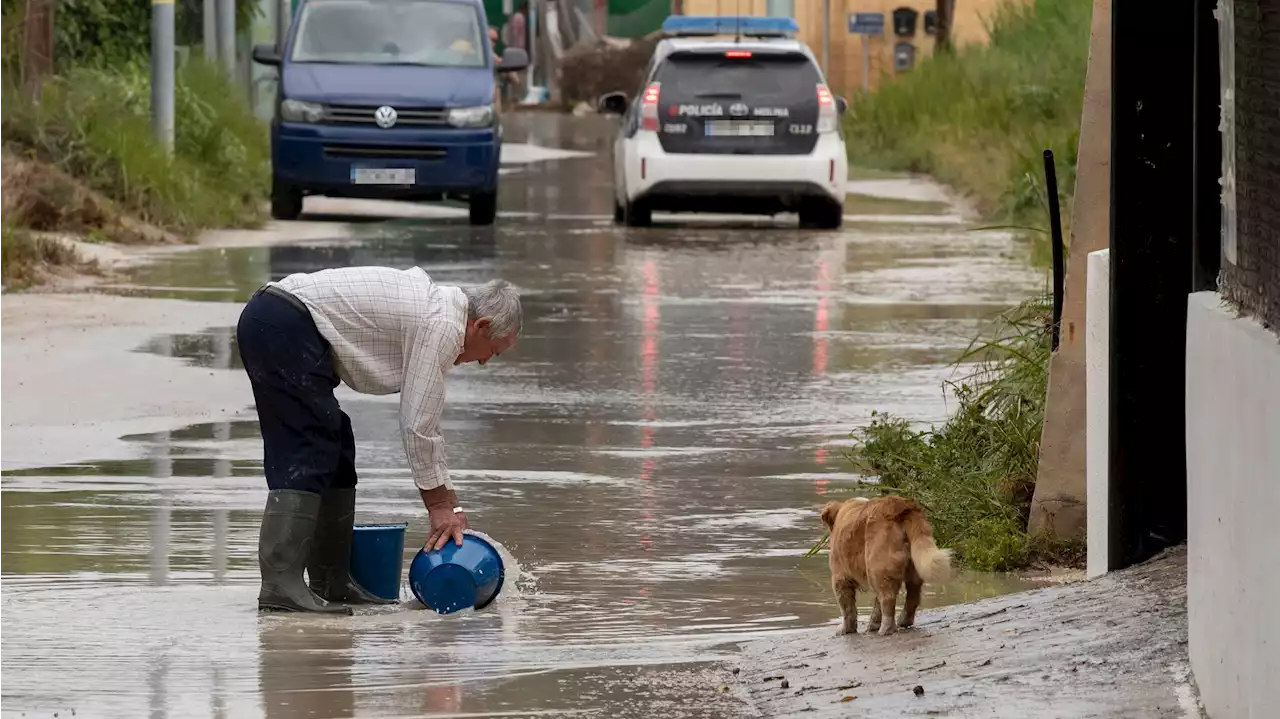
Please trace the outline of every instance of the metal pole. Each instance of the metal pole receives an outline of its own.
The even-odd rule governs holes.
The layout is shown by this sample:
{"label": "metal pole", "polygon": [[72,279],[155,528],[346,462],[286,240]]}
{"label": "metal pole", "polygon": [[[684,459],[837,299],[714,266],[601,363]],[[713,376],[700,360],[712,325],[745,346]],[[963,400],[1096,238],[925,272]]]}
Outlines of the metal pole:
{"label": "metal pole", "polygon": [[832,0],[823,0],[824,19],[823,24],[822,47],[822,65],[823,73],[827,78],[828,84],[830,84],[830,68],[829,64],[830,46],[831,1]]}
{"label": "metal pole", "polygon": [[217,6],[217,34],[219,59],[223,66],[230,81],[235,82],[236,57],[235,18],[235,0],[216,0]]}
{"label": "metal pole", "polygon": [[292,0],[276,0],[277,21],[276,26],[276,45],[279,52],[283,53],[287,40],[292,18]]}
{"label": "metal pole", "polygon": [[174,102],[175,53],[174,38],[174,0],[152,0],[151,48],[151,122],[154,136],[167,150],[172,151],[174,140],[175,111]]}
{"label": "metal pole", "polygon": [[202,38],[204,59],[211,64],[217,62],[218,43],[217,38],[217,19],[216,0],[202,0]]}
{"label": "metal pole", "polygon": [[1053,321],[1051,329],[1052,342],[1051,347],[1054,352],[1059,348],[1060,329],[1063,301],[1065,264],[1064,259],[1064,249],[1056,175],[1053,152],[1047,148],[1043,153],[1047,196],[1049,206],[1053,270]]}

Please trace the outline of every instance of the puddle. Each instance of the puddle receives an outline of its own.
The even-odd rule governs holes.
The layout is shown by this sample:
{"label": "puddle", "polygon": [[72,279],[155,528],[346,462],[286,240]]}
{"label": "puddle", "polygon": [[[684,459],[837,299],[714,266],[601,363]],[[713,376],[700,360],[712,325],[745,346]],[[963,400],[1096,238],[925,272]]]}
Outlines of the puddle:
{"label": "puddle", "polygon": [[[453,370],[443,428],[456,484],[474,527],[502,541],[527,575],[523,588],[490,611],[444,618],[418,610],[369,611],[350,619],[258,616],[256,542],[265,492],[256,422],[214,422],[123,438],[133,458],[6,472],[2,476],[5,716],[77,710],[77,717],[324,716],[337,717],[484,716],[731,717],[745,714],[737,699],[720,693],[721,667],[742,641],[828,624],[836,615],[823,559],[800,559],[822,533],[815,508],[861,481],[844,460],[850,430],[880,409],[928,422],[948,414],[940,383],[983,320],[1038,288],[1044,279],[1026,268],[1026,249],[1002,233],[966,233],[959,227],[848,226],[844,232],[813,233],[774,223],[713,223],[686,217],[640,232],[611,226],[610,165],[598,157],[532,163],[504,178],[502,207],[525,215],[480,232],[448,218],[373,223],[288,245],[189,250],[132,269],[110,292],[240,303],[266,281],[294,272],[353,264],[420,266],[445,284],[505,277],[525,291],[525,335],[501,363]],[[426,518],[402,456],[396,399],[338,393],[356,433],[360,522],[410,522],[405,564],[427,534]],[[218,372],[241,372],[232,328],[194,326],[128,348]],[[1040,585],[1014,576],[971,574],[925,592],[926,608]],[[600,153],[608,134],[567,132],[563,120],[529,119],[519,133],[537,144]]]}

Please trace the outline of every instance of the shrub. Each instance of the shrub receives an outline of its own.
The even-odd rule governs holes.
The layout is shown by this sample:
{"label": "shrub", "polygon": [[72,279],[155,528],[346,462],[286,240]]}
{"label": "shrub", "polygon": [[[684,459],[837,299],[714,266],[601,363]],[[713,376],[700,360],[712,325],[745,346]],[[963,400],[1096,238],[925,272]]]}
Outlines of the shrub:
{"label": "shrub", "polygon": [[1067,557],[1073,547],[1053,545],[1025,532],[1035,481],[1050,354],[1051,298],[1041,295],[1001,314],[985,336],[976,340],[956,363],[968,370],[962,380],[948,383],[957,401],[957,412],[942,426],[919,431],[904,419],[874,412],[871,423],[853,432],[858,443],[848,455],[858,471],[879,481],[869,489],[878,494],[896,494],[912,498],[924,506],[940,545],[954,548],[967,566],[986,570],[1007,570],[1022,567],[1037,558],[1076,561]]}

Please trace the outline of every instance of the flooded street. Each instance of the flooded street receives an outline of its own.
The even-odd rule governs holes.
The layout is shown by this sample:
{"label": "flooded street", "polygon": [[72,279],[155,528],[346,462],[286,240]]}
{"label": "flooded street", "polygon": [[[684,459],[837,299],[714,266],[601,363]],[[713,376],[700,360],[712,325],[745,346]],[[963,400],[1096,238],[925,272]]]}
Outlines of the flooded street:
{"label": "flooded street", "polygon": [[[609,121],[538,114],[509,120],[499,222],[491,230],[470,229],[464,210],[429,208],[387,220],[373,203],[317,202],[306,240],[266,245],[242,242],[163,253],[105,288],[116,295],[201,301],[183,330],[149,336],[126,349],[141,362],[161,357],[240,388],[229,417],[83,441],[92,453],[42,464],[36,442],[57,454],[60,435],[26,427],[19,447],[5,430],[3,493],[3,716],[152,717],[431,717],[478,716],[749,717],[741,698],[719,690],[742,641],[798,632],[836,620],[824,558],[801,559],[822,533],[815,508],[859,481],[844,458],[850,431],[879,409],[934,423],[948,414],[941,381],[984,319],[1042,287],[1043,273],[1028,268],[1029,249],[1002,232],[967,232],[965,222],[928,204],[862,198],[840,232],[799,231],[794,220],[658,216],[652,229],[613,226]],[[352,264],[418,265],[443,284],[506,278],[524,292],[525,330],[515,350],[487,366],[461,365],[450,374],[443,428],[455,485],[473,526],[500,541],[519,562],[520,580],[490,610],[446,617],[402,607],[359,611],[356,617],[258,616],[257,530],[266,491],[258,432],[233,337],[238,307],[264,282],[295,272]],[[357,522],[409,522],[405,564],[427,535],[426,519],[398,437],[397,397],[363,397],[343,388],[337,396],[354,423],[359,474]],[[968,574],[940,588],[926,587],[925,608],[1032,587],[1012,576]],[[11,383],[19,382],[6,332],[5,414],[13,422]],[[50,386],[49,403],[73,407],[78,399]]]}

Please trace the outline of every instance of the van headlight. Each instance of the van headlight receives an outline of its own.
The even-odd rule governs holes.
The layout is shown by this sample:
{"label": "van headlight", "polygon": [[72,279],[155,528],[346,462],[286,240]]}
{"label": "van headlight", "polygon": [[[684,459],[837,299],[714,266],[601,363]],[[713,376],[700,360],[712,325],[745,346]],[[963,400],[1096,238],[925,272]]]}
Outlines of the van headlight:
{"label": "van headlight", "polygon": [[289,122],[296,122],[317,123],[321,121],[324,115],[324,106],[318,103],[288,99],[281,101],[280,108],[280,116],[282,120]]}
{"label": "van headlight", "polygon": [[462,128],[473,128],[488,127],[492,125],[494,117],[494,113],[492,105],[457,108],[450,109],[448,113],[448,121],[451,126]]}

